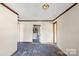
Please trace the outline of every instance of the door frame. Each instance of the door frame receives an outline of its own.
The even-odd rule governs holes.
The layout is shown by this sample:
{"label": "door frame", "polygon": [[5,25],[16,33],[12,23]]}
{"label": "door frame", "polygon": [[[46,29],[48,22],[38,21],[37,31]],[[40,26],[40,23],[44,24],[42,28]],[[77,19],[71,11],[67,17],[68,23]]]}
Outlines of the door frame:
{"label": "door frame", "polygon": [[56,44],[57,44],[57,22],[56,20],[53,24],[53,43]]}
{"label": "door frame", "polygon": [[[39,42],[35,42],[34,41],[34,39],[32,39],[32,41],[33,43],[40,43],[40,31],[40,25],[36,24],[34,24],[33,27],[34,29],[34,26],[39,26],[39,33],[36,34],[39,36],[39,39],[38,40]],[[32,30],[33,36],[34,34]]]}

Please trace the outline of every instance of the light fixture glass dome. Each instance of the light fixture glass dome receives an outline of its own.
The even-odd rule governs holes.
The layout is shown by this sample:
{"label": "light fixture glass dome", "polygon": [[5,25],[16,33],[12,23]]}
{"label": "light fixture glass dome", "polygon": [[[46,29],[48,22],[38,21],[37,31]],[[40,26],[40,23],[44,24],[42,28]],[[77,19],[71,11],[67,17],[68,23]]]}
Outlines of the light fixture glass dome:
{"label": "light fixture glass dome", "polygon": [[45,5],[44,3],[42,7],[45,11],[46,10],[50,7],[49,6],[46,2]]}

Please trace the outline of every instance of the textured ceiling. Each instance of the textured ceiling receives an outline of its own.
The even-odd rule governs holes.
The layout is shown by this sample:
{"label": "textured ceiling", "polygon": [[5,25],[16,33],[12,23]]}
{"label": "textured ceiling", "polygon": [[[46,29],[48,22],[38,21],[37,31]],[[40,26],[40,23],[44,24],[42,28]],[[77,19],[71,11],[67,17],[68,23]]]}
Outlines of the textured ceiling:
{"label": "textured ceiling", "polygon": [[20,17],[20,20],[53,20],[55,18],[64,11],[72,5],[74,4],[72,3],[47,3],[49,4],[49,8],[46,10],[45,11],[42,7],[43,3],[5,3],[5,4],[14,10],[18,13],[19,13]]}

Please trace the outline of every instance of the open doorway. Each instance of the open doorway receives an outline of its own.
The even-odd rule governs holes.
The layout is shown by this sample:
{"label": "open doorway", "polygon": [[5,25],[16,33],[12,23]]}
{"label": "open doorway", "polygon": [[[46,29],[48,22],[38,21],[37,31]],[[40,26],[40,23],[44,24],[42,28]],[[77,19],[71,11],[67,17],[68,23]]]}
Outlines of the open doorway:
{"label": "open doorway", "polygon": [[40,43],[40,40],[39,42],[40,38],[40,25],[33,25],[33,43]]}
{"label": "open doorway", "polygon": [[57,42],[57,21],[53,23],[53,43],[56,44]]}

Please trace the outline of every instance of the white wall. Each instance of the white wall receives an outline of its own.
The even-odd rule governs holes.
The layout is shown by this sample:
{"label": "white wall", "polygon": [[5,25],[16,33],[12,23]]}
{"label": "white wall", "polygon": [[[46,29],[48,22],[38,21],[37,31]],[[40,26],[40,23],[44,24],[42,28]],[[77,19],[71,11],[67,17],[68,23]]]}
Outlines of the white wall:
{"label": "white wall", "polygon": [[18,33],[17,28],[17,15],[16,15],[12,12],[0,4],[0,55],[10,55],[14,53],[16,51],[17,47],[18,34],[16,33]]}
{"label": "white wall", "polygon": [[57,19],[58,23],[58,29],[57,27],[58,31],[58,35],[57,44],[62,51],[63,51],[68,55],[79,55],[79,4],[77,5],[71,9],[63,15]]}
{"label": "white wall", "polygon": [[[36,25],[40,25],[40,41],[41,43],[45,44],[45,43],[48,43],[49,44],[49,43],[53,43],[53,27],[52,27],[52,24],[48,22],[20,22],[20,30],[21,31],[20,34],[21,34],[21,37],[20,37],[20,42],[32,42],[32,39],[33,39],[33,33],[32,30],[33,30],[33,25],[37,24]],[[24,34],[23,33],[24,33]],[[23,35],[22,35],[23,34]]]}
{"label": "white wall", "polygon": [[41,30],[40,28],[41,33],[41,37],[40,42],[45,43],[53,43],[53,27],[51,23],[47,23],[47,21],[45,24],[45,22],[41,24]]}

